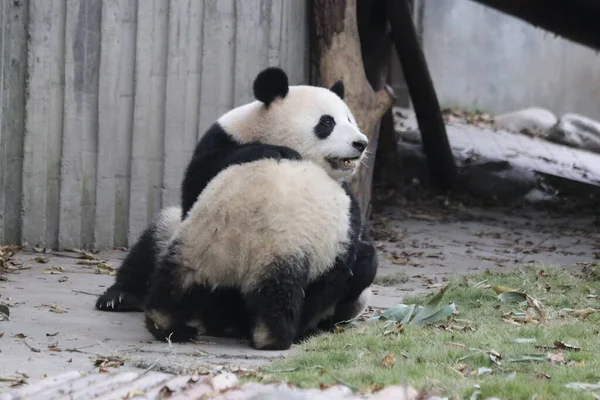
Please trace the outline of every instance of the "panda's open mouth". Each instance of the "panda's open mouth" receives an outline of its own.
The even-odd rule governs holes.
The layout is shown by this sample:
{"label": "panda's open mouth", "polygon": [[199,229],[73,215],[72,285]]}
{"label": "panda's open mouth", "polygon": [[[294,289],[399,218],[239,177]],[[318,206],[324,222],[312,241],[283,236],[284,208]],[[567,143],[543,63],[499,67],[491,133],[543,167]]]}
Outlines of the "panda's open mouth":
{"label": "panda's open mouth", "polygon": [[353,158],[327,158],[328,163],[330,164],[333,169],[346,170],[351,170],[355,168],[356,168],[356,164],[358,161],[360,157],[357,157]]}

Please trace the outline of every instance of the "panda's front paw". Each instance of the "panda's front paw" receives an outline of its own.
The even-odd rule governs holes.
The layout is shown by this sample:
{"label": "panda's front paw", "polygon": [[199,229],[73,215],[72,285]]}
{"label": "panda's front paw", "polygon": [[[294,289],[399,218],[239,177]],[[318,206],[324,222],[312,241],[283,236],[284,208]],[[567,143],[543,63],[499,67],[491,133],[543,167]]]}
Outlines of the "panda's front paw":
{"label": "panda's front paw", "polygon": [[142,301],[135,295],[123,291],[116,288],[111,288],[98,298],[95,305],[97,309],[104,311],[142,311]]}

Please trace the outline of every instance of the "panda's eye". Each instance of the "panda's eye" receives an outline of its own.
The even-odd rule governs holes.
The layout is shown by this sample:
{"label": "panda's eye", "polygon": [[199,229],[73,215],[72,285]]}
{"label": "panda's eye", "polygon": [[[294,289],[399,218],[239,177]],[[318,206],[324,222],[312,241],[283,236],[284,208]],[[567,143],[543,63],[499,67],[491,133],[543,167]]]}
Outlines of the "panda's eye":
{"label": "panda's eye", "polygon": [[320,117],[320,124],[326,127],[333,127],[335,124],[333,117],[327,115]]}
{"label": "panda's eye", "polygon": [[335,121],[333,117],[329,115],[322,115],[319,120],[318,124],[314,128],[314,132],[317,137],[321,139],[327,138],[334,130],[335,125],[336,125]]}

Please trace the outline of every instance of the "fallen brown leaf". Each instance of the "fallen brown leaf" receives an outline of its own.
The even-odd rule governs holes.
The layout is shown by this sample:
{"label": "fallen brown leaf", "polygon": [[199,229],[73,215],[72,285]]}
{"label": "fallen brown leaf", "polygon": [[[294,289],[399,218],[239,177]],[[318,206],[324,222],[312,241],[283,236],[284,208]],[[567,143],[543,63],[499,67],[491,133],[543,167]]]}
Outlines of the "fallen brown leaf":
{"label": "fallen brown leaf", "polygon": [[385,368],[391,368],[395,365],[396,361],[395,357],[392,353],[388,353],[384,358],[382,362],[382,367]]}
{"label": "fallen brown leaf", "polygon": [[492,290],[497,294],[499,294],[507,292],[516,292],[516,290],[505,286],[496,285],[492,285]]}
{"label": "fallen brown leaf", "polygon": [[599,310],[591,308],[587,308],[583,309],[580,309],[572,311],[571,314],[572,315],[576,317],[585,319],[589,317],[589,316],[598,312]]}
{"label": "fallen brown leaf", "polygon": [[470,365],[466,364],[458,364],[456,368],[453,369],[461,375],[461,376],[466,377],[474,374],[475,372],[473,368]]}
{"label": "fallen brown leaf", "polygon": [[445,342],[444,345],[450,347],[456,347],[458,348],[465,349],[468,347],[463,344],[454,342]]}
{"label": "fallen brown leaf", "polygon": [[146,393],[143,391],[138,389],[134,389],[130,391],[121,399],[131,399],[140,396],[142,396]]}
{"label": "fallen brown leaf", "polygon": [[49,311],[52,312],[61,314],[63,313],[67,313],[67,311],[58,305],[52,305]]}
{"label": "fallen brown leaf", "polygon": [[581,349],[580,347],[568,344],[557,340],[558,341],[554,341],[554,346],[558,349],[562,349],[570,351],[580,351]]}
{"label": "fallen brown leaf", "polygon": [[362,396],[375,393],[382,390],[384,387],[384,385],[377,383],[373,383],[375,384],[372,384],[366,388],[359,390],[356,394],[360,396]]}
{"label": "fallen brown leaf", "polygon": [[94,362],[94,366],[102,368],[116,368],[121,366],[124,365],[124,361],[121,357],[117,356],[109,356],[105,357],[100,357],[95,359]]}
{"label": "fallen brown leaf", "polygon": [[556,352],[558,353],[548,353],[547,356],[548,361],[555,364],[561,364],[565,363],[564,353],[560,352]]}

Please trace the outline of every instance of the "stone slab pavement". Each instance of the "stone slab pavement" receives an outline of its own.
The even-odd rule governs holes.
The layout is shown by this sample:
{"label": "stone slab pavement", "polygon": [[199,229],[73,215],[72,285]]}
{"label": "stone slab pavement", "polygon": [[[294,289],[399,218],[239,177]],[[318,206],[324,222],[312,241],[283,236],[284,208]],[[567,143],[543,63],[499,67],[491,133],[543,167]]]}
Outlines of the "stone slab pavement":
{"label": "stone slab pavement", "polygon": [[[122,372],[110,375],[105,373],[85,374],[78,371],[71,371],[50,377],[32,385],[0,393],[0,400],[18,400],[22,399],[41,400],[67,399],[72,400],[94,399],[111,400],[131,399],[146,400],[163,399],[192,400],[209,398],[215,400],[240,400],[245,399],[266,400],[357,400],[364,397],[353,393],[347,386],[337,385],[322,389],[300,389],[282,382],[269,384],[261,384],[252,382],[242,383],[236,375],[227,372],[202,376],[192,375],[183,375],[175,376],[163,373],[151,372]],[[368,398],[375,400],[435,400],[440,398],[433,396],[422,396],[413,388],[405,386],[389,386]]]}

